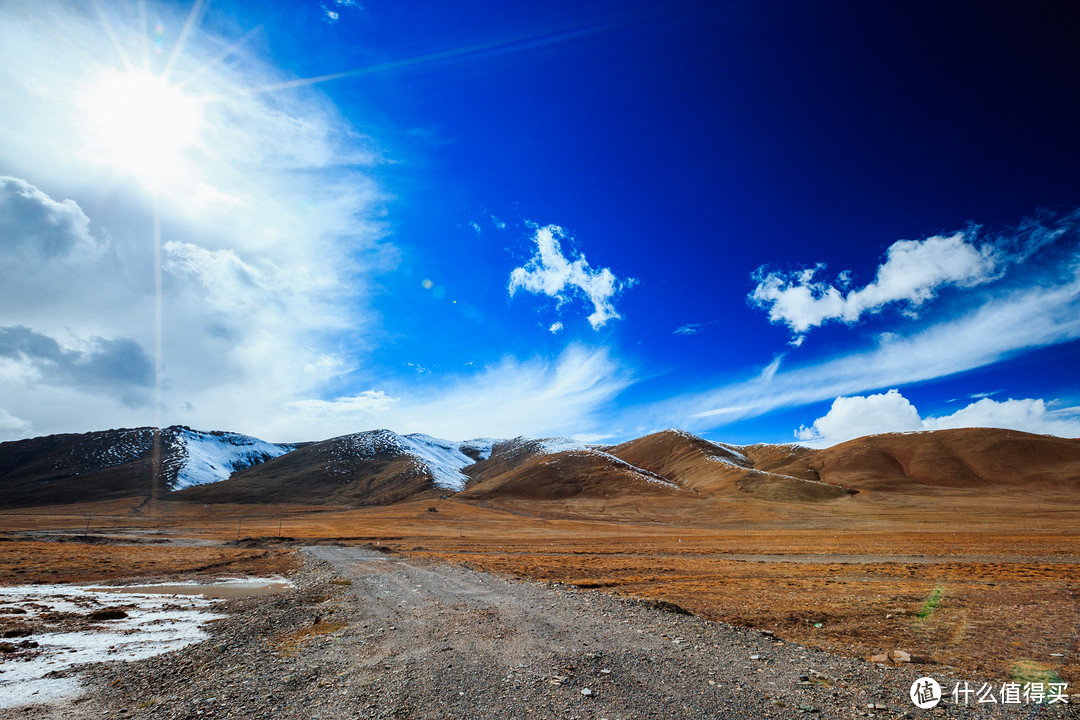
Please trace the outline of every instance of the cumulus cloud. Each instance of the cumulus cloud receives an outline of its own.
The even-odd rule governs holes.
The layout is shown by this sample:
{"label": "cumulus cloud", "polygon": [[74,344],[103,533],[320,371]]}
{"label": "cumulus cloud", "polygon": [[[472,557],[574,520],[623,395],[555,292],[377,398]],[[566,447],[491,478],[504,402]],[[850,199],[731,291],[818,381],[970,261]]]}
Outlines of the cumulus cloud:
{"label": "cumulus cloud", "polygon": [[883,332],[866,345],[801,365],[788,359],[765,386],[755,374],[710,391],[688,394],[657,405],[652,411],[660,422],[671,425],[687,423],[700,430],[785,408],[943,377],[986,366],[1031,350],[1080,339],[1080,238],[1080,216],[1075,212],[1059,217],[1045,215],[1021,225],[1018,230],[996,236],[992,244],[1013,261],[999,280],[987,284],[980,293],[963,298],[950,311],[934,314],[894,332]]}
{"label": "cumulus cloud", "polygon": [[827,414],[815,420],[811,427],[802,426],[795,434],[800,441],[816,444],[830,445],[866,435],[922,429],[922,421],[916,408],[894,388],[885,393],[866,396],[840,397],[836,398]]}
{"label": "cumulus cloud", "polygon": [[810,446],[825,447],[863,436],[882,433],[976,427],[1002,428],[1067,437],[1080,437],[1080,416],[1075,408],[1051,410],[1043,399],[1010,399],[1003,401],[982,398],[950,415],[923,418],[913,404],[895,388],[886,393],[836,398],[827,414],[816,419],[810,427],[802,426],[795,433],[798,440]]}
{"label": "cumulus cloud", "polygon": [[563,324],[561,321],[557,321],[549,326],[549,331],[553,334],[557,334],[563,330]]}
{"label": "cumulus cloud", "polygon": [[927,429],[974,427],[986,427],[1022,430],[1027,432],[1056,435],[1066,437],[1080,437],[1080,415],[1077,408],[1052,408],[1044,399],[1011,399],[996,401],[989,398],[983,398],[950,415],[926,418],[923,423]]}
{"label": "cumulus cloud", "polygon": [[234,249],[210,250],[191,243],[171,241],[163,245],[164,261],[164,270],[181,279],[189,279],[197,283],[199,296],[209,307],[233,316],[263,311],[269,306],[276,305],[278,298],[275,291],[288,289],[290,284],[276,282],[279,273],[273,264],[263,260],[258,268],[244,261]]}
{"label": "cumulus cloud", "polygon": [[911,315],[921,305],[934,297],[944,286],[971,287],[996,278],[1000,259],[991,244],[977,245],[974,230],[947,235],[934,236],[921,240],[900,240],[890,246],[873,282],[861,288],[851,288],[850,272],[841,272],[832,284],[822,281],[817,275],[825,268],[822,264],[793,273],[756,271],[754,278],[758,283],[748,298],[753,305],[768,310],[770,322],[787,324],[795,334],[795,345],[800,342],[803,333],[830,320],[854,323],[866,314],[877,313],[889,304],[899,304]]}
{"label": "cumulus cloud", "polygon": [[613,298],[623,289],[632,285],[634,280],[618,280],[609,268],[592,269],[582,254],[572,261],[563,255],[560,240],[572,239],[564,229],[553,224],[536,229],[533,238],[537,245],[536,254],[522,267],[515,268],[511,273],[508,288],[511,298],[519,289],[555,298],[560,306],[579,294],[592,305],[593,311],[587,318],[594,329],[598,329],[611,320],[620,318],[612,303]]}

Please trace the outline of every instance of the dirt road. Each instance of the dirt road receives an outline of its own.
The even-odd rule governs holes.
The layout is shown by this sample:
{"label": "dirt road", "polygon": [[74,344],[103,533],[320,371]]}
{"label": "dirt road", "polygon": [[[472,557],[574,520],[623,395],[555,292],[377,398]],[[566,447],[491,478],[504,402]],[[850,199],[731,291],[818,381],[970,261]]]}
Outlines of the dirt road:
{"label": "dirt road", "polygon": [[211,640],[181,651],[135,663],[114,664],[91,671],[95,691],[57,715],[41,709],[17,717],[132,717],[163,718],[499,718],[663,718],[726,719],[819,717],[825,718],[888,717],[1077,717],[1074,707],[941,705],[933,711],[917,710],[908,697],[909,686],[919,675],[934,675],[949,693],[952,681],[929,666],[888,668],[783,643],[760,632],[711,622],[638,601],[553,585],[504,579],[462,567],[413,560],[360,548],[324,546],[304,549],[308,559],[293,593],[235,602],[232,615],[214,627]]}

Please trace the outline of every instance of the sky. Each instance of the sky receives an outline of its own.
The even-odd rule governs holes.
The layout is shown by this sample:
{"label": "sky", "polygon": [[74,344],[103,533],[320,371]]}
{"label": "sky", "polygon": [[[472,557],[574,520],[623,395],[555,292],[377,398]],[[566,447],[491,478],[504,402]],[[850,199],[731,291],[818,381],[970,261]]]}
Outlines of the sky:
{"label": "sky", "polygon": [[734,444],[795,442],[822,447],[870,433],[989,426],[1078,438],[1080,427],[1080,134],[1076,130],[1080,16],[1065,2],[672,1],[426,2],[415,0],[207,0],[189,3],[0,0],[0,440],[113,428],[178,424],[246,433],[277,442],[316,440],[380,427],[450,438],[566,435],[586,442],[616,442],[673,426]]}

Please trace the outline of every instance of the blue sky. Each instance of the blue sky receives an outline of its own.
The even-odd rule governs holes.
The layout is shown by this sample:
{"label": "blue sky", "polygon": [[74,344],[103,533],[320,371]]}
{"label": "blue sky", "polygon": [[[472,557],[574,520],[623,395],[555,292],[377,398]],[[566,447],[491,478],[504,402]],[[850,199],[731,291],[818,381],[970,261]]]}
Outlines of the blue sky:
{"label": "blue sky", "polygon": [[734,443],[798,441],[821,446],[871,432],[983,425],[1080,436],[1080,207],[1077,19],[1065,3],[986,8],[986,3],[698,2],[324,2],[70,3],[7,1],[0,26],[0,439],[124,426],[178,423],[244,432],[279,441],[321,438],[378,427],[447,437],[553,435],[615,441],[673,426]]}

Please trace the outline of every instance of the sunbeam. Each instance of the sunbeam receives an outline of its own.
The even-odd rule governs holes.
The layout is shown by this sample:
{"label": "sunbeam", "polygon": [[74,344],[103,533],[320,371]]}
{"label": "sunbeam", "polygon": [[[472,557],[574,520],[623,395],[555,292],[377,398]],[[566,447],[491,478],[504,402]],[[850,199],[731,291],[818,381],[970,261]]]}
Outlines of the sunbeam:
{"label": "sunbeam", "polygon": [[255,94],[272,92],[323,83],[347,78],[454,61],[465,61],[485,59],[560,44],[626,27],[654,21],[664,14],[670,14],[665,11],[655,11],[648,13],[638,13],[631,17],[605,23],[598,23],[566,30],[524,34],[509,38],[502,38],[358,68],[237,90],[237,94]]}

